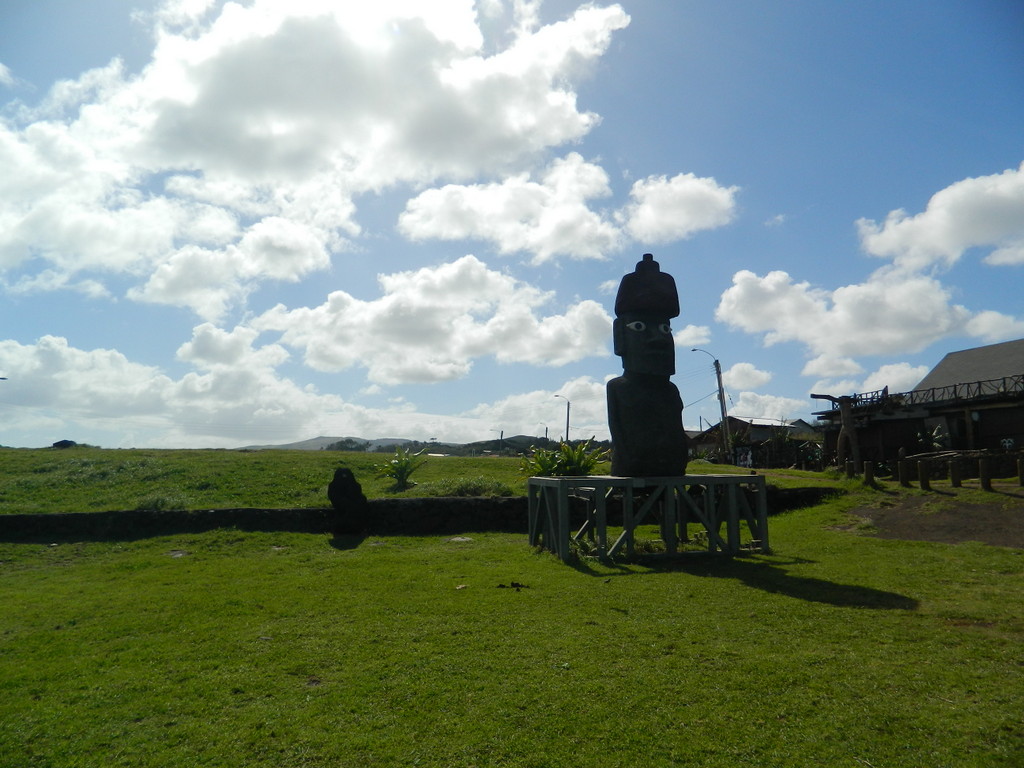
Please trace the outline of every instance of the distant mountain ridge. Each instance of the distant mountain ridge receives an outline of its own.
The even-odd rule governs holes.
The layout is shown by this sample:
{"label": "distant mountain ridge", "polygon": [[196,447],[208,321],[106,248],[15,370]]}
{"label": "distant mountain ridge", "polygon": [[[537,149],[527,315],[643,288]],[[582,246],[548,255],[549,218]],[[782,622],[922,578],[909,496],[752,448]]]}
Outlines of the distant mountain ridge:
{"label": "distant mountain ridge", "polygon": [[323,450],[335,443],[345,440],[352,440],[367,444],[369,452],[381,447],[390,447],[398,445],[405,445],[414,441],[406,439],[392,438],[364,439],[366,438],[334,436],[319,436],[305,440],[284,444],[269,444],[244,446],[239,450],[267,450],[271,449],[286,450]]}
{"label": "distant mountain ridge", "polygon": [[411,444],[430,450],[436,449],[440,451],[468,448],[478,451],[495,451],[506,449],[525,451],[536,445],[554,444],[542,438],[524,435],[516,435],[509,437],[492,439],[461,444],[437,442],[425,443],[408,439],[396,438],[382,438],[370,439],[348,436],[321,436],[301,441],[283,444],[266,444],[245,446],[237,450],[323,450],[333,444],[344,441],[366,444],[366,450],[371,452]]}

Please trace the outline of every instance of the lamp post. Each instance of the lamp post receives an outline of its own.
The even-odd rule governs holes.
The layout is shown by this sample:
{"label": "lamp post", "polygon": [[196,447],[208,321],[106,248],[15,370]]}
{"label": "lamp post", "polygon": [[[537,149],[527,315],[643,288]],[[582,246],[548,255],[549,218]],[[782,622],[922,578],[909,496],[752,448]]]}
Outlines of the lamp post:
{"label": "lamp post", "polygon": [[697,348],[692,348],[690,352],[695,352],[700,351],[712,358],[717,381],[721,415],[721,434],[724,456],[724,460],[728,463],[732,463],[729,453],[729,446],[731,441],[729,432],[728,417],[720,362],[715,356],[703,349]]}
{"label": "lamp post", "polygon": [[566,396],[559,394],[555,394],[554,397],[561,398],[566,400],[566,417],[565,438],[565,442],[568,443],[569,441],[570,415],[571,402]]}
{"label": "lamp post", "polygon": [[498,449],[499,453],[502,451],[504,446],[503,441],[503,437],[504,431],[497,429],[491,429],[490,431],[494,432],[499,433],[499,440]]}

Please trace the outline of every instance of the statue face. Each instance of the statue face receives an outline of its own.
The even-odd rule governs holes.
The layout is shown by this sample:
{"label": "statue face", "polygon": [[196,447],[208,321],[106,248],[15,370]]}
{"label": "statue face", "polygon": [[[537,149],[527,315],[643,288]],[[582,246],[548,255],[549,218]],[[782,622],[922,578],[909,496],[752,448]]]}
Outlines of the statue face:
{"label": "statue face", "polygon": [[613,325],[614,353],[622,357],[624,370],[628,372],[656,375],[670,376],[675,373],[675,358],[674,343],[669,319],[653,315],[636,313],[616,318]]}

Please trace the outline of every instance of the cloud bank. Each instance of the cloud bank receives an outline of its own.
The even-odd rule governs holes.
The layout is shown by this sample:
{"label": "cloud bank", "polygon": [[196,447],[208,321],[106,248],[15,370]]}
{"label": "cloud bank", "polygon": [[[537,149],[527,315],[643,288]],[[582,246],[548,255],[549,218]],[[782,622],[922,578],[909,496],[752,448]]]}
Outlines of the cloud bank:
{"label": "cloud bank", "polygon": [[[1015,267],[1024,264],[1020,249],[1024,241],[1024,165],[998,174],[959,181],[933,195],[924,211],[912,217],[901,210],[891,212],[882,225],[862,218],[857,223],[863,251],[872,256],[891,259],[891,263],[874,271],[865,281],[828,290],[796,279],[781,269],[759,275],[749,269],[734,273],[732,285],[723,292],[715,316],[720,322],[745,332],[760,335],[766,347],[788,341],[803,345],[809,358],[803,374],[832,377],[860,373],[861,365],[853,358],[918,352],[945,338],[965,335],[986,344],[1024,335],[1024,318],[984,309],[974,310],[955,302],[955,289],[942,281],[942,273],[974,249],[985,251],[981,263],[991,267]],[[879,368],[868,380],[875,384],[887,373],[902,383],[907,380],[890,367]]]}

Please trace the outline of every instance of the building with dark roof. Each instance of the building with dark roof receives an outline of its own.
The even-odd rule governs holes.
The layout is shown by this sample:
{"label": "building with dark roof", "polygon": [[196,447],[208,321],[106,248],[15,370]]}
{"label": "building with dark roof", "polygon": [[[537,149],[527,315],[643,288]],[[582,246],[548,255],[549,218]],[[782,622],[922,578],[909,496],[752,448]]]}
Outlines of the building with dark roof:
{"label": "building with dark roof", "polygon": [[[817,468],[820,462],[821,431],[818,427],[801,419],[738,418],[730,415],[728,419],[728,430],[730,446],[730,455],[724,462],[743,466],[765,468],[795,466]],[[722,444],[721,421],[703,431],[689,434],[691,457],[710,456],[722,462],[721,449]]]}
{"label": "building with dark roof", "polygon": [[839,453],[839,436],[842,425],[841,404],[849,408],[852,430],[860,460],[892,463],[903,449],[907,456],[942,449],[966,450],[1012,451],[1024,448],[1024,339],[949,353],[909,392],[893,394],[887,390],[838,397],[818,396],[833,401],[833,409],[816,414],[824,429],[826,453]]}
{"label": "building with dark roof", "polygon": [[999,380],[1006,377],[1024,373],[1024,339],[1021,339],[949,353],[915,387],[915,391],[945,388],[966,382]]}

